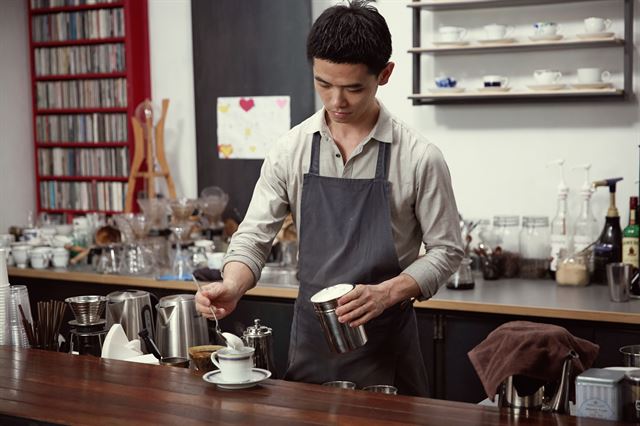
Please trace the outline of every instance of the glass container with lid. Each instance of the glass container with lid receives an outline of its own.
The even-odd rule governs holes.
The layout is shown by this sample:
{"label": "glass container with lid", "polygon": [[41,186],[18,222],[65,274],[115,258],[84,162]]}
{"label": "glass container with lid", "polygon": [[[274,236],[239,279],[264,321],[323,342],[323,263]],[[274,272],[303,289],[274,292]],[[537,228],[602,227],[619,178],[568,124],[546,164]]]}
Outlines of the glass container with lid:
{"label": "glass container with lid", "polygon": [[524,216],[522,229],[520,233],[520,253],[521,257],[520,274],[521,278],[530,278],[534,279],[543,278],[547,275],[549,267],[550,240],[549,219],[545,216]]}
{"label": "glass container with lid", "polygon": [[493,221],[493,227],[497,242],[493,255],[494,261],[498,265],[499,275],[505,278],[512,278],[519,274],[520,261],[519,246],[519,228],[520,220],[519,216],[494,216]]}

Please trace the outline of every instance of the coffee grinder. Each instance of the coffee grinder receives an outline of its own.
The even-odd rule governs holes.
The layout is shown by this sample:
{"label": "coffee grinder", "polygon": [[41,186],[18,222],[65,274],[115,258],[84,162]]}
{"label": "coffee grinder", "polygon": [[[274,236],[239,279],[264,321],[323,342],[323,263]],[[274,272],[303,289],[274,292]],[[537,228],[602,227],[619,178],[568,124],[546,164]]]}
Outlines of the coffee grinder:
{"label": "coffee grinder", "polygon": [[91,295],[92,296],[78,296],[65,299],[71,310],[75,318],[67,323],[71,326],[70,333],[70,353],[77,353],[83,355],[101,356],[103,343],[108,331],[105,327],[107,321],[102,317],[105,311],[107,297]]}

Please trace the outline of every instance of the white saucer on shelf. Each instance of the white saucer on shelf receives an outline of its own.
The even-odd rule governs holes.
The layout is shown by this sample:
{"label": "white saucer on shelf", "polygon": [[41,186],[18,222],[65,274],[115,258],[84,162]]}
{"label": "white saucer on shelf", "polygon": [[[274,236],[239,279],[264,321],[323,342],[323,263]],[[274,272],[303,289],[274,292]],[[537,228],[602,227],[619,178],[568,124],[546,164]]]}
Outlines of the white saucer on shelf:
{"label": "white saucer on shelf", "polygon": [[511,90],[511,88],[509,87],[481,87],[477,89],[479,90],[477,91],[484,92],[507,92]]}
{"label": "white saucer on shelf", "polygon": [[616,37],[614,32],[599,32],[597,33],[579,33],[575,35],[580,39],[586,40],[601,39],[607,39]]}
{"label": "white saucer on shelf", "polygon": [[469,40],[459,40],[457,41],[434,41],[431,43],[435,46],[442,47],[452,47],[465,46],[469,44]]}
{"label": "white saucer on shelf", "polygon": [[437,87],[433,87],[435,88],[430,88],[429,91],[433,93],[460,93],[465,91],[465,88],[459,87],[447,87],[443,88]]}
{"label": "white saucer on shelf", "polygon": [[562,83],[557,83],[555,84],[536,84],[528,85],[527,87],[532,90],[536,91],[557,90],[564,89],[567,85]]}
{"label": "white saucer on shelf", "polygon": [[514,38],[501,38],[497,39],[479,39],[478,42],[482,44],[506,44],[515,43],[517,40]]}
{"label": "white saucer on shelf", "polygon": [[551,35],[532,35],[528,38],[532,41],[556,41],[560,40],[564,38],[564,36],[560,34],[555,34]]}
{"label": "white saucer on shelf", "polygon": [[609,82],[599,82],[595,83],[573,83],[571,86],[576,89],[606,89],[613,88],[613,83]]}
{"label": "white saucer on shelf", "polygon": [[222,380],[220,370],[214,370],[203,375],[202,378],[206,382],[215,384],[219,387],[225,389],[243,389],[252,387],[267,379],[271,376],[271,372],[267,370],[258,368],[253,368],[249,380],[241,382],[230,382]]}

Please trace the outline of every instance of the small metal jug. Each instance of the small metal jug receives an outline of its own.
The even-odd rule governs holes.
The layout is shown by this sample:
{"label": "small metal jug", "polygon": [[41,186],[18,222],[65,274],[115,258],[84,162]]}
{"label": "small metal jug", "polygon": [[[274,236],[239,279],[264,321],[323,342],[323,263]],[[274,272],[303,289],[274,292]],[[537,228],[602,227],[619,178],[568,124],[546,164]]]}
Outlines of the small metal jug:
{"label": "small metal jug", "polygon": [[254,319],[254,326],[249,326],[243,333],[242,339],[245,345],[255,349],[254,356],[254,367],[269,370],[272,374],[274,379],[276,374],[273,356],[272,329],[261,324],[259,319]]}

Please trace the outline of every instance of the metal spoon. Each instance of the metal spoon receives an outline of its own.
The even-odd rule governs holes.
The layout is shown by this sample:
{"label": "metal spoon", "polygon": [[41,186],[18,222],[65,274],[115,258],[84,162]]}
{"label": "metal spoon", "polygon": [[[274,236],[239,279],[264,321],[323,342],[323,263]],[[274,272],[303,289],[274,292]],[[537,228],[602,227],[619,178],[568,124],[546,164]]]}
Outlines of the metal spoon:
{"label": "metal spoon", "polygon": [[[209,308],[215,322],[215,330],[218,336],[224,341],[226,345],[235,349],[235,344],[231,345],[226,337],[219,327],[219,325],[217,317],[215,313],[215,309],[210,304]],[[192,274],[192,278],[198,289],[202,294],[203,292],[202,288],[201,286],[197,279]]]}

